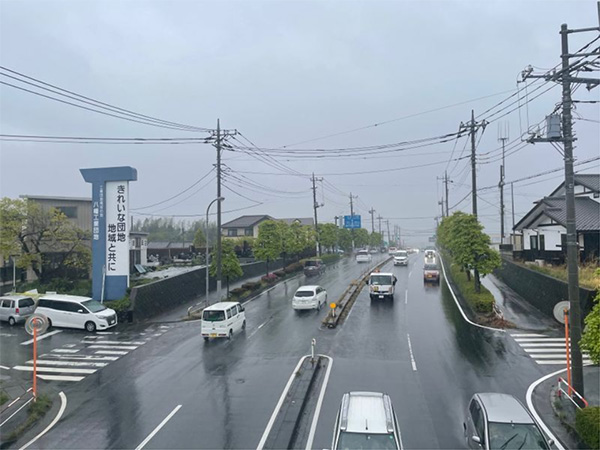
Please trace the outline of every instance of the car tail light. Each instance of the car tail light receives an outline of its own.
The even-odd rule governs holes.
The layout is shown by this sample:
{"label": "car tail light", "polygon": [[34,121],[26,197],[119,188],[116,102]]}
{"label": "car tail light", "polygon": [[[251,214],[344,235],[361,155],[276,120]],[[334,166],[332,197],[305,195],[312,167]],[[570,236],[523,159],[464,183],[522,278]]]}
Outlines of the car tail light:
{"label": "car tail light", "polygon": [[19,308],[16,308],[15,313],[18,314],[19,314]]}

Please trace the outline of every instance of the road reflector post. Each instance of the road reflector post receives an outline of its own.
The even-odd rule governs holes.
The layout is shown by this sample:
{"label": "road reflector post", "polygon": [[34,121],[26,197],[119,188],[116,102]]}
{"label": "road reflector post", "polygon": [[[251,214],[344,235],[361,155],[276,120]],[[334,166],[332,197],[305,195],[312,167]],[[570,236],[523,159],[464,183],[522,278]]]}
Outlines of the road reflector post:
{"label": "road reflector post", "polygon": [[333,302],[329,305],[331,309],[330,312],[332,317],[335,317],[335,310],[337,306],[336,303]]}
{"label": "road reflector post", "polygon": [[27,333],[33,336],[33,396],[34,402],[37,401],[37,340],[38,336],[46,332],[50,323],[45,315],[37,313],[30,316],[25,323],[25,329]]}
{"label": "road reflector post", "polygon": [[315,354],[316,340],[314,337],[311,341],[311,363],[314,364],[315,360]]}

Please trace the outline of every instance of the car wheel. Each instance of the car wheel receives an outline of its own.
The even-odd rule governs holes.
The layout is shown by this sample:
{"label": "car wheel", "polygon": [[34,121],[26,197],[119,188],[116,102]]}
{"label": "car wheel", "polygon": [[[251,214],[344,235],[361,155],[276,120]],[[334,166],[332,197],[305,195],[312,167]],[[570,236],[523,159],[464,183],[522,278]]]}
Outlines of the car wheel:
{"label": "car wheel", "polygon": [[204,337],[203,340],[204,338],[204,342],[208,342],[209,341],[209,337]]}
{"label": "car wheel", "polygon": [[228,336],[228,340],[232,340],[231,339],[233,335],[233,332],[230,328]]}
{"label": "car wheel", "polygon": [[49,330],[52,326],[52,322],[49,318],[48,320],[48,328]]}
{"label": "car wheel", "polygon": [[13,317],[9,317],[8,322],[8,323],[10,326],[14,326],[16,323],[15,319]]}
{"label": "car wheel", "polygon": [[86,331],[91,333],[96,331],[96,325],[94,322],[90,321],[89,321],[85,323],[85,329]]}
{"label": "car wheel", "polygon": [[246,328],[246,321],[244,320],[242,324],[242,330],[245,330]]}

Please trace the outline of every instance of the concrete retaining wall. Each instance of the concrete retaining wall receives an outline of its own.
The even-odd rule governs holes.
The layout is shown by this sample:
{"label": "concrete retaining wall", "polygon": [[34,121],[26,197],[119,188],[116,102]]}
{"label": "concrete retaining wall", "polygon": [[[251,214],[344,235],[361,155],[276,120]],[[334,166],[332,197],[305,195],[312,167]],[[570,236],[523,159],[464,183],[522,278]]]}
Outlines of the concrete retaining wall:
{"label": "concrete retaining wall", "polygon": [[[561,301],[568,300],[568,284],[563,281],[503,259],[502,260],[502,266],[494,271],[495,275],[516,292],[525,300],[550,317],[553,317],[553,309],[556,304]],[[595,291],[584,288],[580,288],[580,297],[581,313],[582,319],[588,314],[592,307]]]}
{"label": "concrete retaining wall", "polygon": [[[144,285],[132,288],[130,296],[134,320],[149,318],[159,313],[166,312],[175,306],[183,304],[205,294],[206,282],[206,275],[205,268],[200,268],[182,274],[163,279]],[[242,265],[243,275],[238,281],[256,277],[266,273],[266,266],[265,262],[260,261]],[[269,262],[269,271],[281,268],[283,264],[282,260]],[[216,279],[209,276],[209,291],[216,291]],[[223,280],[223,288],[226,288],[226,280]]]}

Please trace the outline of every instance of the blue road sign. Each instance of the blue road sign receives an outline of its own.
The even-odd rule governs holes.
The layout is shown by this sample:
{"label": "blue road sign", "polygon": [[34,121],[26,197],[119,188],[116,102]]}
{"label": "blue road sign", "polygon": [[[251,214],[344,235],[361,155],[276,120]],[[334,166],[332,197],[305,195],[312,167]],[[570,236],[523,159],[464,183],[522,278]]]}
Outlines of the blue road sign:
{"label": "blue road sign", "polygon": [[344,216],[344,228],[352,229],[356,229],[361,228],[361,216],[359,215],[349,216],[351,215],[348,215]]}

